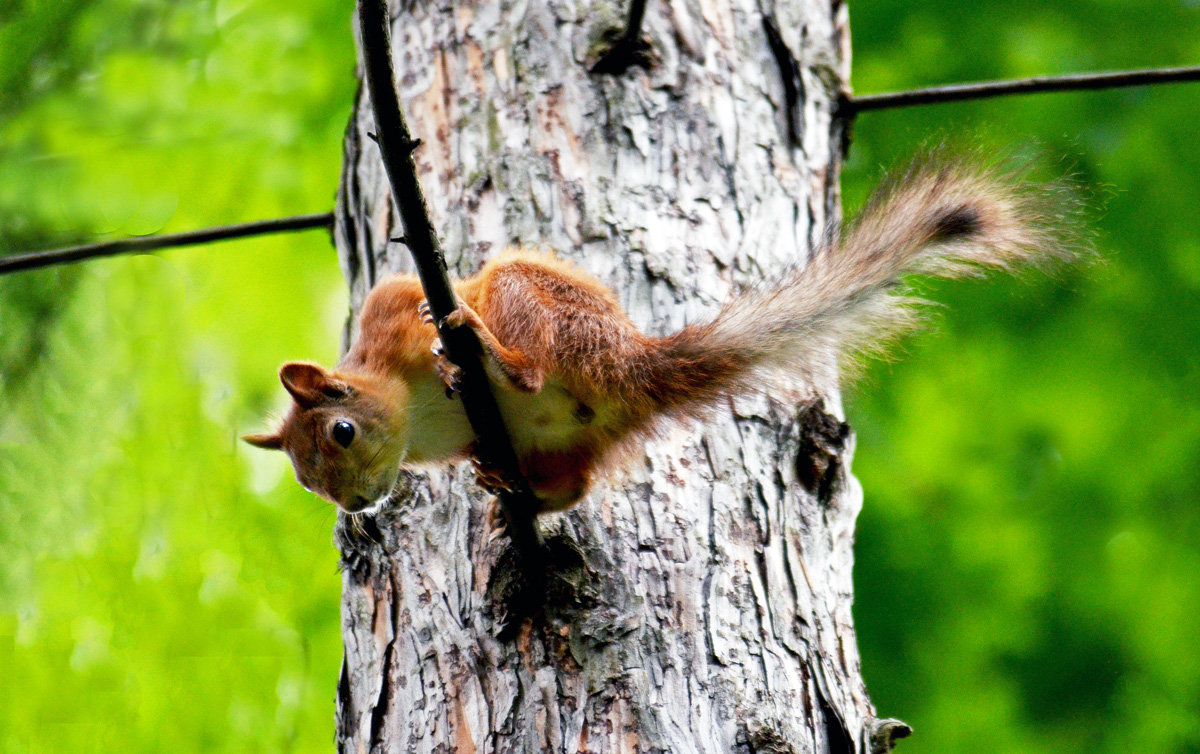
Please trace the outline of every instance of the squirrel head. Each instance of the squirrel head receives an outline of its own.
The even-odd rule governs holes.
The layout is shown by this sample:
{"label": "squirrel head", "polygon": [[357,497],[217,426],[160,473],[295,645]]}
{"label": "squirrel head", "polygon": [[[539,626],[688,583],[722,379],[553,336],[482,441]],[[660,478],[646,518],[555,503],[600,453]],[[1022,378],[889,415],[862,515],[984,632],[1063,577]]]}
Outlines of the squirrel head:
{"label": "squirrel head", "polygon": [[241,439],[260,448],[283,450],[290,457],[299,483],[308,490],[329,500],[348,512],[359,512],[385,500],[397,482],[400,465],[407,453],[406,390],[403,382],[328,371],[318,365],[305,362],[291,362],[282,366],[279,373],[281,381],[295,402],[280,428],[276,432],[246,435]]}

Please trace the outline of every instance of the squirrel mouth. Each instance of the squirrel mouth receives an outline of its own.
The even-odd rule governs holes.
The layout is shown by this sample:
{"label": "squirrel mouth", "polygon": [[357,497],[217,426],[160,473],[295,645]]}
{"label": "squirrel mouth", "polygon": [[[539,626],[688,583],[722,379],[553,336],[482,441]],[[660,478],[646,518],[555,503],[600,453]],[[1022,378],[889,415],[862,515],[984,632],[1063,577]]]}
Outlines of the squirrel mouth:
{"label": "squirrel mouth", "polygon": [[400,472],[398,471],[391,484],[386,487],[384,492],[373,500],[358,494],[351,496],[348,500],[337,503],[340,508],[349,513],[359,513],[374,514],[391,498],[400,481]]}
{"label": "squirrel mouth", "polygon": [[351,498],[343,502],[339,502],[338,506],[348,513],[358,513],[363,512],[375,505],[376,503],[360,495],[356,495]]}

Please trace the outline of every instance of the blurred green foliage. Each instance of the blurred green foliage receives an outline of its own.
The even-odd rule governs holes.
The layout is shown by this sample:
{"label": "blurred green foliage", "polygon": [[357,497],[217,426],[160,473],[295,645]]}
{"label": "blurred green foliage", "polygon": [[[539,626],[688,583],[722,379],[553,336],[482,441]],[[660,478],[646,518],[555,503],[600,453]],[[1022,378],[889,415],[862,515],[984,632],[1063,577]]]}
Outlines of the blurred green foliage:
{"label": "blurred green foliage", "polygon": [[[906,752],[1200,752],[1200,316],[1200,227],[1195,221],[1200,195],[1200,85],[1184,84],[1104,92],[1050,94],[865,114],[858,120],[845,182],[848,208],[860,202],[878,165],[901,161],[929,139],[1034,144],[1060,173],[1073,172],[1104,207],[1090,216],[1103,264],[1042,277],[932,286],[929,296],[946,304],[933,331],[909,340],[903,359],[874,368],[864,387],[849,391],[847,411],[858,433],[855,469],[866,489],[856,548],[856,607],[864,674],[880,714],[909,721],[917,733],[898,748]],[[1200,63],[1200,6],[1193,2],[1126,3],[1113,0],[977,3],[877,1],[851,4],[855,90],[867,93],[962,81]]]}
{"label": "blurred green foliage", "polygon": [[[1200,234],[1192,207],[1200,198],[1196,85],[1101,93],[1057,94],[863,115],[843,182],[849,208],[859,204],[880,171],[933,139],[1033,144],[1108,196],[1094,219],[1105,264],[1026,280],[930,286],[930,296],[949,305],[934,332],[908,341],[906,359],[877,366],[848,398],[867,498],[859,529],[856,612],[867,680],[881,715],[902,717],[918,730],[904,752],[1200,752],[1200,515],[1194,505],[1200,485]],[[341,653],[331,509],[291,483],[284,459],[238,450],[235,436],[284,406],[273,370],[289,357],[333,362],[347,298],[327,238],[318,232],[104,261],[0,279],[0,751],[323,751],[331,748],[333,693]],[[326,210],[332,203],[354,84],[349,2],[64,0],[57,3],[0,2],[0,249],[21,249]],[[1200,61],[1200,10],[1194,2],[1135,4],[1113,0],[975,3],[876,1],[852,5],[856,89],[869,92],[964,80],[1188,63]]]}
{"label": "blurred green foliage", "polygon": [[[284,408],[274,371],[288,357],[334,361],[347,299],[327,235],[311,232],[0,277],[0,706],[0,752],[325,751],[333,745],[332,703],[341,654],[332,509],[291,483],[285,459],[239,451],[236,431],[260,428],[267,413]],[[332,208],[340,164],[341,140],[354,90],[351,7],[345,2],[79,0],[0,5],[0,250],[40,248],[90,239],[189,229]]]}

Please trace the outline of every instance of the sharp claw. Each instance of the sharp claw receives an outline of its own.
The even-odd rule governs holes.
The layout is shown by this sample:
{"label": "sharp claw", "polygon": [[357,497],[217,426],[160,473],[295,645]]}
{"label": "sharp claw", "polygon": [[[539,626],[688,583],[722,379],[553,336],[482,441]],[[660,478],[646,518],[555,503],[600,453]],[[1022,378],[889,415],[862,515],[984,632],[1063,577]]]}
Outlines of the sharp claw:
{"label": "sharp claw", "polygon": [[487,543],[490,544],[507,533],[507,528],[505,519],[502,512],[498,498],[493,498],[489,501],[485,517],[485,524],[488,530]]}
{"label": "sharp claw", "polygon": [[484,474],[476,471],[475,476],[475,480],[478,485],[486,491],[497,495],[502,491],[503,486],[498,477]]}
{"label": "sharp claw", "polygon": [[460,392],[462,377],[461,370],[444,356],[444,350],[441,340],[435,338],[430,348],[435,360],[434,369],[445,385],[445,393],[448,398],[452,398],[454,393]]}
{"label": "sharp claw", "polygon": [[513,492],[512,486],[498,474],[477,474],[476,482],[487,491],[496,495]]}

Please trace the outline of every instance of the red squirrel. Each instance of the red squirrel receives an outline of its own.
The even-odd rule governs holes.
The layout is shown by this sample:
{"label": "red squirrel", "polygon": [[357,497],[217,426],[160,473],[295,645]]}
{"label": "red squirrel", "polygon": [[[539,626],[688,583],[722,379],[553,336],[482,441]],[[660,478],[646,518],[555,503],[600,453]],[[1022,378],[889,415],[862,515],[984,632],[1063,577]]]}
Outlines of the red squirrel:
{"label": "red squirrel", "polygon": [[[803,377],[832,366],[837,357],[879,349],[888,337],[913,327],[918,320],[901,278],[912,273],[955,278],[1072,254],[1059,233],[1060,223],[1043,210],[1049,192],[1001,172],[961,163],[913,168],[877,191],[843,237],[820,248],[804,268],[730,300],[713,320],[661,338],[641,334],[604,285],[568,263],[542,253],[513,249],[487,262],[477,274],[454,284],[460,304],[448,324],[473,328],[483,345],[485,366],[525,476],[546,511],[566,509],[583,497],[597,474],[630,442],[645,438],[665,421],[701,417],[729,396],[759,390],[773,371]],[[301,361],[284,364],[279,377],[295,402],[279,430],[243,438],[253,445],[288,452],[301,485],[352,513],[369,509],[388,499],[403,468],[449,462],[470,458],[473,437],[460,400],[449,399],[455,368],[440,355],[436,332],[423,308],[423,291],[415,275],[396,275],[377,284],[362,307],[357,340],[334,370]]]}

